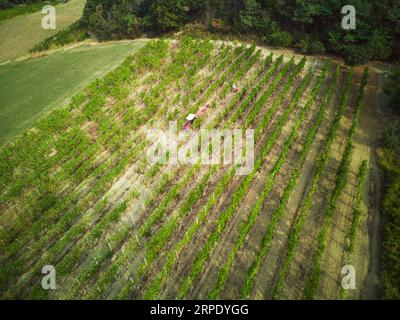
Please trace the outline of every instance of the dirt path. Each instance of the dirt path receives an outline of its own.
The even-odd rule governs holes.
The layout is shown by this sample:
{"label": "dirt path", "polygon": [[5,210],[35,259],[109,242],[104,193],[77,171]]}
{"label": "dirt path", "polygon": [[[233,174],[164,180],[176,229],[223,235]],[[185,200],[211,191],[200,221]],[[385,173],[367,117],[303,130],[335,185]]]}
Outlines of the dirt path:
{"label": "dirt path", "polygon": [[348,298],[359,299],[378,299],[380,296],[380,282],[379,275],[381,234],[380,236],[381,217],[380,208],[382,200],[383,174],[377,164],[376,151],[378,139],[385,127],[385,122],[380,109],[384,104],[384,97],[382,91],[383,83],[383,75],[375,69],[370,75],[369,83],[366,89],[365,109],[360,124],[360,133],[361,137],[357,144],[357,149],[363,149],[368,159],[370,168],[369,175],[367,182],[367,189],[364,196],[364,210],[363,218],[358,240],[354,259],[355,267],[363,271],[359,280],[359,288]]}

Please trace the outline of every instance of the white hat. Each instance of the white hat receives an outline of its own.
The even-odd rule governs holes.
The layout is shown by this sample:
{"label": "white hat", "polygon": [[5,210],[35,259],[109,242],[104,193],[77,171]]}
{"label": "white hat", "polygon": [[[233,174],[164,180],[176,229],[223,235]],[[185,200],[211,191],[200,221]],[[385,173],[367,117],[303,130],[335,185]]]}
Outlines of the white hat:
{"label": "white hat", "polygon": [[195,119],[196,119],[197,116],[193,114],[189,114],[186,119],[187,121],[191,121]]}

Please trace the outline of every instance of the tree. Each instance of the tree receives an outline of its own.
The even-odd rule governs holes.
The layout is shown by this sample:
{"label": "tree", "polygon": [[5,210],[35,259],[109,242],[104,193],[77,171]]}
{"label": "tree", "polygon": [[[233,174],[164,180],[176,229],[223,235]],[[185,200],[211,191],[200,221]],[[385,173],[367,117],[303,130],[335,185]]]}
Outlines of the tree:
{"label": "tree", "polygon": [[389,42],[387,39],[387,35],[385,31],[381,29],[379,29],[374,31],[371,38],[368,46],[370,50],[372,60],[373,59],[380,59],[384,60],[388,58],[390,56],[391,52],[391,47]]}
{"label": "tree", "polygon": [[15,5],[11,2],[7,0],[0,0],[0,9],[4,9],[9,8]]}
{"label": "tree", "polygon": [[150,10],[146,18],[147,22],[149,28],[158,32],[165,32],[177,29],[177,28],[185,23],[187,19],[186,13],[183,0],[153,0],[149,8]]}
{"label": "tree", "polygon": [[260,15],[261,7],[256,0],[245,0],[244,3],[244,8],[240,13],[240,28],[245,32],[249,33],[253,31],[257,31],[260,23],[261,17]]}
{"label": "tree", "polygon": [[343,55],[345,60],[348,65],[360,65],[365,64],[369,61],[370,57],[369,49],[362,45],[349,45],[344,47],[343,51]]}
{"label": "tree", "polygon": [[296,44],[296,48],[297,46],[303,54],[315,54],[320,55],[324,53],[325,53],[325,47],[322,42],[313,40],[309,37],[307,36],[302,39]]}
{"label": "tree", "polygon": [[100,3],[96,8],[95,12],[89,17],[88,25],[89,31],[95,34],[99,37],[99,39],[103,40],[111,37],[112,32],[114,28],[112,24],[109,23],[104,16],[104,12],[103,7]]}
{"label": "tree", "polygon": [[289,32],[285,31],[278,31],[273,33],[268,37],[267,36],[267,41],[271,44],[275,46],[282,47],[287,47],[293,44],[293,39],[292,35]]}
{"label": "tree", "polygon": [[389,96],[389,100],[388,105],[394,110],[395,110],[400,113],[400,68],[396,68],[390,75],[388,80],[386,84],[385,85],[385,90],[384,88],[385,93]]}
{"label": "tree", "polygon": [[[365,63],[370,59],[380,59],[397,58],[400,54],[400,7],[397,0],[382,0],[378,1],[366,0],[353,0],[352,4],[356,8],[357,22],[355,30],[344,30],[341,25],[342,16],[341,9],[347,2],[343,0],[187,0],[87,0],[82,19],[87,25],[91,17],[90,30],[104,38],[113,36],[128,37],[136,37],[143,31],[161,33],[177,29],[188,22],[199,22],[216,32],[233,31],[254,36],[271,44],[284,47],[296,44],[303,52],[321,54],[326,51],[343,56],[348,63],[353,64]],[[103,6],[101,14],[97,9],[99,5]]]}

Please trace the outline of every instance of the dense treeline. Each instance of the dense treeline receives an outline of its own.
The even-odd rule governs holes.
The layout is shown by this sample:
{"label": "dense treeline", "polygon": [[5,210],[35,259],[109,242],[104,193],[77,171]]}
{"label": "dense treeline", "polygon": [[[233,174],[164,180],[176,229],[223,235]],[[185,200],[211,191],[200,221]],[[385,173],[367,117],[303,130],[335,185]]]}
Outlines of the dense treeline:
{"label": "dense treeline", "polygon": [[382,255],[381,259],[382,265],[382,275],[381,275],[384,299],[400,299],[400,249],[399,245],[400,241],[400,203],[399,199],[400,189],[400,123],[395,123],[389,127],[383,136],[382,141],[382,146],[378,153],[381,167],[384,169],[386,178],[386,189],[382,209],[384,220]]}
{"label": "dense treeline", "polygon": [[200,22],[212,31],[254,36],[268,44],[285,47],[296,47],[304,53],[322,54],[327,51],[342,55],[349,64],[364,63],[371,59],[392,59],[399,56],[400,48],[400,0],[384,0],[380,1],[366,0],[356,0],[351,3],[356,8],[356,30],[344,30],[341,26],[343,16],[340,10],[349,2],[342,0],[180,0],[88,0],[84,12],[82,20],[92,33],[101,39],[116,37],[135,37],[143,33],[160,33],[175,30],[188,22]]}
{"label": "dense treeline", "polygon": [[[383,297],[387,299],[400,299],[400,207],[400,202],[399,198],[400,190],[400,122],[393,123],[387,128],[382,137],[380,143],[380,147],[378,150],[378,157],[380,166],[384,169],[386,179],[385,192],[382,206],[382,210],[384,222],[383,233],[382,255],[381,259],[382,265],[381,277],[383,290]],[[391,75],[385,88],[385,92],[389,98],[388,106],[396,113],[400,113],[400,69],[396,69]]]}
{"label": "dense treeline", "polygon": [[400,68],[396,68],[390,75],[388,80],[385,86],[385,93],[388,95],[389,99],[388,103],[389,107],[395,111],[395,112],[400,113]]}

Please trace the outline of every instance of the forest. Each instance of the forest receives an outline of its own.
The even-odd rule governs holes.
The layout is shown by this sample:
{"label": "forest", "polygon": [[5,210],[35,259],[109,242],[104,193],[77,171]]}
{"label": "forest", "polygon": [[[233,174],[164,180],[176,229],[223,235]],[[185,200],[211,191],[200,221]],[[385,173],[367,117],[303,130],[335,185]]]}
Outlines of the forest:
{"label": "forest", "polygon": [[240,35],[250,35],[267,44],[275,46],[298,48],[302,53],[321,54],[328,52],[343,56],[348,64],[362,64],[375,59],[392,61],[398,58],[400,49],[400,8],[399,1],[387,0],[380,1],[364,0],[351,1],[356,11],[356,30],[344,30],[341,25],[343,15],[341,11],[342,7],[349,4],[348,1],[338,0],[218,0],[119,0],[115,1],[105,0],[88,0],[83,14],[82,23],[94,34],[101,39],[108,39],[118,37],[137,37],[143,33],[158,34],[174,30],[188,23],[199,22],[212,32]]}

